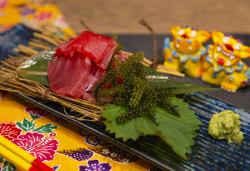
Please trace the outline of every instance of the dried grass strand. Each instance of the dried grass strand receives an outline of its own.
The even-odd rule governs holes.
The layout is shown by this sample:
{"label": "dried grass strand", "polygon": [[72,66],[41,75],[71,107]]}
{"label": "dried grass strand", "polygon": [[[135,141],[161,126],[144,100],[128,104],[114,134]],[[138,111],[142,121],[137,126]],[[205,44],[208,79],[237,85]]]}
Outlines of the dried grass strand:
{"label": "dried grass strand", "polygon": [[152,63],[151,65],[153,68],[157,68],[156,67],[159,63],[158,51],[157,46],[158,48],[157,43],[157,39],[155,31],[153,29],[146,20],[142,18],[143,19],[139,20],[139,23],[145,27],[151,32],[153,39],[153,55],[151,59]]}
{"label": "dried grass strand", "polygon": [[62,98],[62,96],[57,95],[49,90],[48,88],[41,84],[37,82],[19,77],[14,70],[8,67],[6,67],[5,63],[3,63],[0,68],[0,90],[8,91],[9,92],[22,94],[34,97],[38,97],[44,99],[63,105],[63,106],[81,114],[81,120],[96,121],[100,120],[100,114],[102,110],[102,107],[92,104],[87,101],[74,99],[69,97],[66,97]]}
{"label": "dried grass strand", "polygon": [[80,24],[88,31],[92,31],[92,29],[82,20],[80,20]]}
{"label": "dried grass strand", "polygon": [[55,46],[58,46],[59,44],[59,42],[58,42],[54,39],[45,35],[38,33],[35,32],[34,35],[36,38],[39,38],[46,41],[47,42]]}
{"label": "dried grass strand", "polygon": [[[80,116],[76,116],[65,113],[67,116],[71,117],[80,121],[90,121],[97,122],[101,118],[100,115],[103,109],[102,107],[94,104],[82,99],[76,99],[65,96],[51,92],[49,88],[37,82],[30,80],[25,79],[18,76],[16,71],[19,66],[25,61],[35,55],[41,50],[50,49],[59,45],[59,39],[55,38],[56,36],[49,35],[47,30],[46,32],[34,33],[34,38],[30,41],[29,46],[20,45],[16,50],[27,55],[23,56],[15,57],[10,57],[3,61],[0,61],[0,90],[21,94],[50,101],[55,102],[61,105],[65,108],[72,110],[80,114]],[[157,65],[156,71],[179,76],[184,76],[183,74],[166,67],[162,65]],[[141,61],[144,66],[151,66],[153,62],[145,58]],[[122,52],[127,54],[132,56],[132,53],[125,51]],[[36,51],[36,48],[41,49]]]}

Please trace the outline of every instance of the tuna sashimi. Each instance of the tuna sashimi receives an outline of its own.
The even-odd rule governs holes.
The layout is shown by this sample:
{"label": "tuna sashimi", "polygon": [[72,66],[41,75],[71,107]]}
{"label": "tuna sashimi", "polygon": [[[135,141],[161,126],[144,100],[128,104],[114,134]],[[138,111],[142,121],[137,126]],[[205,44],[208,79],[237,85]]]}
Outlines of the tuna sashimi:
{"label": "tuna sashimi", "polygon": [[100,68],[105,69],[106,69],[117,45],[117,44],[112,38],[94,33],[92,32],[87,31],[83,32],[77,37],[71,40],[66,44],[60,46],[56,51],[56,56],[72,57],[75,53],[80,53],[84,56],[89,58],[97,64]]}
{"label": "tuna sashimi", "polygon": [[82,32],[79,36],[71,40],[65,44],[60,45],[56,50],[53,61],[50,62],[48,66],[48,76],[51,90],[56,93],[61,94],[75,98],[82,98],[88,100],[93,101],[92,94],[93,89],[98,81],[102,79],[115,50],[117,43],[111,38],[94,33],[90,32]]}
{"label": "tuna sashimi", "polygon": [[49,63],[48,68],[48,77],[50,81],[50,87],[52,91],[61,94],[74,97],[79,99],[82,95],[82,91],[83,92],[86,85],[86,80],[88,77],[88,73],[89,75],[91,65],[90,65],[84,60],[87,60],[78,55],[73,56],[75,57],[69,58],[61,58],[55,57],[53,61]]}

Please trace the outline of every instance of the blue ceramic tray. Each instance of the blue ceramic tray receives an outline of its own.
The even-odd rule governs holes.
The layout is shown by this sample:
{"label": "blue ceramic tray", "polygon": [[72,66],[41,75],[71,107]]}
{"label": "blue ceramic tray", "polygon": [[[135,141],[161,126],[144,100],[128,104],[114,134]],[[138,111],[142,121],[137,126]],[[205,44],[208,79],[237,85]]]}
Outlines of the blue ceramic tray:
{"label": "blue ceramic tray", "polygon": [[[57,104],[36,99],[21,95],[18,96],[50,112],[55,115],[60,117],[76,125],[93,133],[107,141],[156,166],[165,170],[202,170],[206,171],[211,170],[211,171],[218,170],[235,170],[248,171],[250,168],[250,113],[242,110],[234,106],[217,99],[210,96],[199,93],[184,96],[185,101],[189,103],[191,108],[202,122],[195,144],[192,149],[192,152],[187,161],[183,160],[176,155],[160,140],[155,138],[149,137],[140,138],[138,141],[131,141],[124,143],[105,131],[105,127],[100,125],[88,122],[82,122],[68,117],[64,112],[61,106]],[[244,134],[244,141],[240,144],[229,144],[225,141],[221,140],[217,140],[210,137],[207,132],[208,124],[212,114],[223,111],[224,110],[232,110],[239,114],[241,118],[241,129]],[[70,113],[73,115],[78,115],[75,113]]]}

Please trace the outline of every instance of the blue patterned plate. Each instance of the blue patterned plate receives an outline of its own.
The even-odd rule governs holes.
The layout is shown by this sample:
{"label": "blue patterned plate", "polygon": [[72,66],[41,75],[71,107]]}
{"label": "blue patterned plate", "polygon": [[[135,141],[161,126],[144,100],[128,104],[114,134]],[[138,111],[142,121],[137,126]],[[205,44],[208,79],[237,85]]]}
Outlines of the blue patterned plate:
{"label": "blue patterned plate", "polygon": [[[114,136],[106,132],[104,126],[89,122],[84,122],[68,117],[61,106],[57,104],[39,100],[40,99],[35,99],[22,95],[18,95],[28,101],[44,109],[61,118],[91,132],[109,142],[129,152],[134,155],[147,161],[162,169],[167,170],[209,170],[213,171],[216,170],[235,170],[248,171],[250,167],[250,113],[242,110],[234,106],[217,99],[210,96],[199,93],[184,96],[185,101],[189,103],[191,108],[202,122],[196,141],[195,145],[193,146],[191,155],[189,156],[189,160],[184,160],[174,154],[166,144],[159,139],[151,137],[143,137],[136,141],[129,141],[125,143],[114,138]],[[224,110],[232,110],[239,114],[241,118],[241,129],[244,134],[244,141],[240,144],[229,144],[223,140],[217,140],[208,135],[207,130],[209,121],[213,113],[220,112]],[[76,113],[70,113],[68,114],[77,115]]]}
{"label": "blue patterned plate", "polygon": [[[184,161],[182,164],[183,168],[188,168],[191,170],[244,170],[250,170],[250,113],[242,110],[234,106],[217,99],[208,96],[200,93],[185,96],[185,100],[190,104],[190,107],[196,114],[203,123],[201,127],[198,135],[189,161]],[[230,144],[225,141],[213,139],[210,135],[209,137],[207,130],[209,121],[213,113],[220,112],[224,110],[232,110],[240,115],[241,123],[241,129],[244,135],[244,141],[240,144]]]}

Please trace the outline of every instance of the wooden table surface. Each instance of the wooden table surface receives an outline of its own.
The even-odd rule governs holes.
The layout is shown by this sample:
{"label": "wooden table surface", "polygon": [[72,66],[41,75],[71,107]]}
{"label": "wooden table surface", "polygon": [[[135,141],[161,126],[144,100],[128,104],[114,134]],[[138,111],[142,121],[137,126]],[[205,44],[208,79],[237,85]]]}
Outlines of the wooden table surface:
{"label": "wooden table surface", "polygon": [[108,33],[112,32],[117,33],[148,33],[148,31],[137,23],[140,18],[144,18],[152,25],[156,32],[161,33],[165,33],[169,32],[170,27],[176,25],[189,25],[194,27],[211,31],[218,30],[226,32],[250,33],[250,0],[51,0],[60,7],[71,26],[77,31],[81,31],[82,27],[79,21],[84,20],[91,28],[97,32]]}

